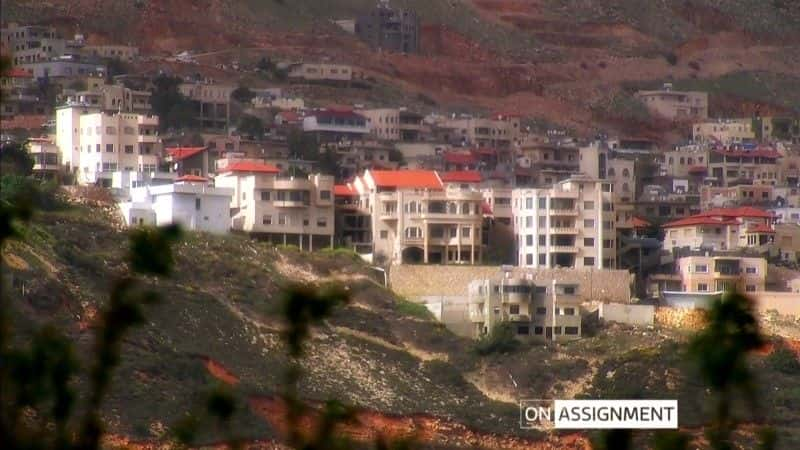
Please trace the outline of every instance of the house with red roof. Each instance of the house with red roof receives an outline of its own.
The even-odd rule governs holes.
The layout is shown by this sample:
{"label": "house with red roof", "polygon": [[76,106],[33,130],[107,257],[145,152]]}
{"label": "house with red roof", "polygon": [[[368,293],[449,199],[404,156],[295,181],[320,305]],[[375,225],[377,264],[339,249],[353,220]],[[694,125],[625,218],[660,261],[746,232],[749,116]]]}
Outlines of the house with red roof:
{"label": "house with red roof", "polygon": [[[446,183],[439,172],[428,170],[368,170],[354,179],[346,192],[344,186],[338,190],[343,198],[346,193],[358,192],[358,199],[351,201],[350,206],[357,205],[358,210],[369,218],[371,245],[372,260],[383,259],[395,264],[410,263],[473,264],[481,262],[483,254],[481,234],[485,208],[482,193],[473,187],[462,187],[460,183]],[[462,173],[458,178],[465,179]]]}
{"label": "house with red roof", "polygon": [[214,174],[217,160],[219,159],[219,152],[206,146],[200,146],[196,147],[171,147],[165,149],[165,162],[170,165],[170,171],[174,172],[180,175],[194,175],[204,177],[208,177]]}
{"label": "house with red roof", "polygon": [[259,160],[249,159],[222,160],[214,181],[216,186],[232,188],[233,195],[229,205],[231,228],[250,233],[278,244],[295,245],[302,250],[313,250],[334,245],[334,180],[332,176],[317,174],[299,177],[282,175],[278,167]]}
{"label": "house with red roof", "polygon": [[717,208],[695,215],[669,222],[663,225],[665,232],[664,249],[669,250],[676,248],[682,248],[725,251],[731,251],[746,247],[755,247],[770,244],[773,240],[774,230],[773,223],[774,219],[771,212],[752,207],[740,207],[738,208]]}

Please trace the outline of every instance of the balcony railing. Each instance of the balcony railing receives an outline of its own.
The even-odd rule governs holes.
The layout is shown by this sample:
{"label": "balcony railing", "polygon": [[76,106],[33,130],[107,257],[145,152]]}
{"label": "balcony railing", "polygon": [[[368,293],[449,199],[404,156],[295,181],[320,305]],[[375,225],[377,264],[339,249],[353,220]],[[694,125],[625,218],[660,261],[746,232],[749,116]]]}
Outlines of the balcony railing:
{"label": "balcony railing", "polygon": [[575,209],[555,209],[555,208],[550,210],[551,217],[552,216],[577,216],[579,212]]}
{"label": "balcony railing", "polygon": [[550,251],[554,253],[576,253],[577,251],[577,247],[573,245],[554,245],[550,246]]}

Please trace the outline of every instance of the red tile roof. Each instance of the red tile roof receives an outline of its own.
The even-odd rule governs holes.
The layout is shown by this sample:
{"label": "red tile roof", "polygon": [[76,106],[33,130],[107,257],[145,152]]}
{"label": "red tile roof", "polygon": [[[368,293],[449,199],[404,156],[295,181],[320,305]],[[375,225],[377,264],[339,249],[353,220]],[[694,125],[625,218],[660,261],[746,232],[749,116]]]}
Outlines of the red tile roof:
{"label": "red tile roof", "polygon": [[445,162],[455,164],[474,164],[478,162],[477,158],[471,153],[452,152],[444,153],[443,158]]}
{"label": "red tile roof", "polygon": [[467,183],[480,183],[482,180],[481,174],[477,171],[451,171],[449,172],[443,172],[439,173],[442,182]]}
{"label": "red tile roof", "polygon": [[773,214],[767,211],[757,208],[746,206],[747,207],[729,208],[717,208],[695,215],[698,217],[711,217],[718,216],[716,217],[735,218],[739,217],[754,218],[773,218]]}
{"label": "red tile roof", "polygon": [[175,147],[171,148],[167,148],[166,151],[169,156],[171,156],[174,161],[180,161],[195,155],[205,150],[205,147]]}
{"label": "red tile roof", "polygon": [[272,165],[264,163],[245,161],[239,161],[228,164],[227,166],[220,170],[221,173],[232,172],[242,172],[265,173],[277,174],[281,171],[276,167]]}
{"label": "red tile roof", "polygon": [[755,233],[765,233],[774,234],[775,232],[770,225],[765,224],[761,223],[762,224],[757,224],[749,226],[747,230],[748,232]]}
{"label": "red tile roof", "polygon": [[373,170],[370,173],[376,185],[380,187],[407,188],[412,188],[433,189],[438,190],[442,189],[441,181],[436,172],[425,170],[397,170],[393,171]]}
{"label": "red tile roof", "polygon": [[707,168],[704,166],[693,166],[688,169],[689,174],[690,173],[705,173],[707,172]]}
{"label": "red tile roof", "polygon": [[297,122],[301,120],[302,119],[300,115],[296,112],[294,111],[282,111],[276,114],[280,116],[283,121],[290,122]]}
{"label": "red tile roof", "polygon": [[635,228],[645,228],[651,226],[651,223],[641,218],[634,216],[631,221],[631,225]]}
{"label": "red tile roof", "polygon": [[350,197],[357,196],[358,192],[349,184],[342,185],[334,185],[334,196],[346,197]]}
{"label": "red tile roof", "polygon": [[733,219],[717,217],[691,216],[664,224],[662,228],[670,228],[701,225],[739,225],[739,222]]}
{"label": "red tile roof", "polygon": [[175,180],[178,182],[206,182],[209,180],[206,178],[201,176],[193,175],[184,175],[179,177]]}

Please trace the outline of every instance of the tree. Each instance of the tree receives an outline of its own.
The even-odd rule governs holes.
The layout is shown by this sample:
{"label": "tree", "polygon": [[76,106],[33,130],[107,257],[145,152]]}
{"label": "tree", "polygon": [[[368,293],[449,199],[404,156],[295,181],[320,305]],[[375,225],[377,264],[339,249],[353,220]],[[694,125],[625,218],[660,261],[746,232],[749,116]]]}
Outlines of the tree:
{"label": "tree", "polygon": [[264,124],[260,118],[250,115],[245,114],[240,119],[237,128],[240,134],[252,137],[257,139],[262,137],[264,132]]}
{"label": "tree", "polygon": [[179,91],[179,86],[182,81],[180,78],[161,75],[153,81],[154,88],[151,97],[151,105],[155,114],[160,117],[160,130],[190,128],[196,126],[195,113],[195,105]]}
{"label": "tree", "polygon": [[287,138],[288,147],[290,155],[296,158],[305,160],[318,161],[320,157],[320,151],[319,146],[314,137],[300,131],[302,130],[292,129]]}
{"label": "tree", "polygon": [[231,93],[231,97],[235,100],[241,103],[249,103],[255,97],[255,93],[253,92],[247,87],[240,86],[235,90]]}
{"label": "tree", "polygon": [[0,172],[4,175],[11,175],[28,176],[32,174],[34,164],[34,160],[27,150],[26,145],[14,142],[8,143],[0,144]]}

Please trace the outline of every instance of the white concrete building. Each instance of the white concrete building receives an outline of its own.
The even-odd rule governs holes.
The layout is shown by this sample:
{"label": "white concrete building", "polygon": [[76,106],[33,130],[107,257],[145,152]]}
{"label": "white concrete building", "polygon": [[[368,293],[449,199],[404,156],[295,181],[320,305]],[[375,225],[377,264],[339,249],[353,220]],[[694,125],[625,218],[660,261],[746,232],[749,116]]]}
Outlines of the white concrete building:
{"label": "white concrete building", "polygon": [[520,267],[555,267],[611,269],[615,268],[616,256],[615,238],[616,234],[612,183],[586,177],[573,177],[556,184],[551,189],[514,189],[512,193],[512,207],[517,245],[517,260]]}
{"label": "white concrete building", "polygon": [[146,185],[130,189],[129,198],[118,205],[128,226],[178,224],[189,230],[217,233],[226,233],[230,227],[229,206],[234,189],[214,187],[205,178],[193,176],[185,176],[176,179],[174,184],[166,184]]}
{"label": "white concrete building", "polygon": [[82,184],[102,184],[110,186],[113,172],[120,170],[129,171],[156,172],[163,145],[158,135],[159,117],[132,113],[107,113],[83,106],[66,106],[56,110],[56,140],[61,156],[61,161],[68,171],[76,174],[77,181]]}
{"label": "white concrete building", "polygon": [[281,177],[277,167],[255,160],[233,160],[219,168],[215,181],[216,186],[233,188],[234,194],[229,204],[231,225],[233,229],[259,234],[276,243],[297,245],[301,249],[311,250],[324,247],[333,246],[334,224],[334,201],[333,197],[334,181],[332,176],[316,174],[306,177]]}

